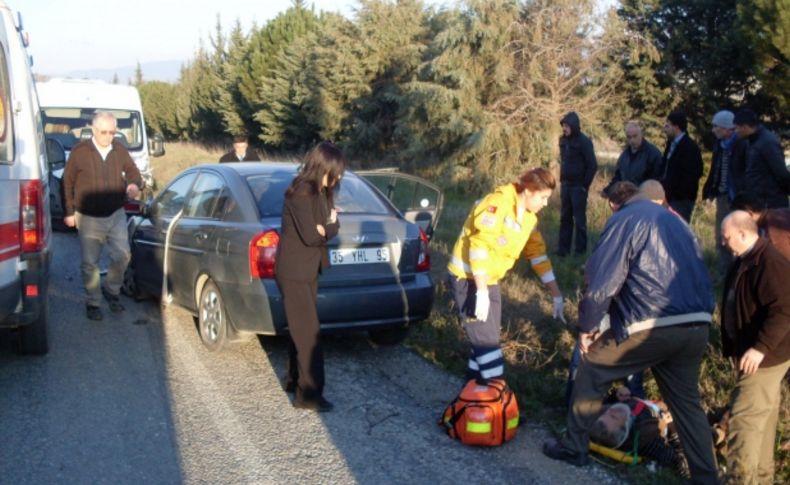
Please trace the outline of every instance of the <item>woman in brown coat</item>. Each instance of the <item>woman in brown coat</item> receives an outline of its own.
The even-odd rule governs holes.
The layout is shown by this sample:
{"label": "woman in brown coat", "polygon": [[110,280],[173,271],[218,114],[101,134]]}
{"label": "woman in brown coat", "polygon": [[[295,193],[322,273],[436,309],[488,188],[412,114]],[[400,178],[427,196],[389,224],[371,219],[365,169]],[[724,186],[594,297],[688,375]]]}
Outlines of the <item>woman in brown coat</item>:
{"label": "woman in brown coat", "polygon": [[345,169],[345,161],[342,152],[331,143],[321,142],[307,153],[304,163],[299,173],[286,191],[282,220],[282,232],[275,265],[276,279],[282,295],[290,335],[289,360],[285,384],[286,391],[295,393],[292,403],[294,407],[312,409],[321,412],[331,411],[333,405],[323,397],[324,379],[324,365],[316,303],[319,273],[329,265],[326,242],[337,234],[339,225],[332,198]]}

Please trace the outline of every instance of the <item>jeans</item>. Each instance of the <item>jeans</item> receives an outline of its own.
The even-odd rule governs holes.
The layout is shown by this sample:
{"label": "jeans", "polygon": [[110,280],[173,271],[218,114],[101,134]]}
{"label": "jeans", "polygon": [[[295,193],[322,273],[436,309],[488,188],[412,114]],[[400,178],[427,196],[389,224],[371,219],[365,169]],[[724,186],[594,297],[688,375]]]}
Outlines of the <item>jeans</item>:
{"label": "jeans", "polygon": [[105,288],[110,294],[118,295],[124,279],[124,274],[131,257],[128,236],[127,221],[124,209],[120,208],[108,217],[94,217],[75,212],[75,218],[80,244],[82,261],[80,266],[86,295],[86,303],[91,306],[100,306],[101,298],[99,261],[104,245],[108,248],[110,261],[105,282]]}
{"label": "jeans", "polygon": [[570,253],[571,241],[575,228],[575,253],[580,254],[586,252],[587,246],[587,222],[586,218],[587,198],[587,190],[581,186],[570,186],[563,184],[560,191],[561,200],[560,228],[558,253],[564,255]]}

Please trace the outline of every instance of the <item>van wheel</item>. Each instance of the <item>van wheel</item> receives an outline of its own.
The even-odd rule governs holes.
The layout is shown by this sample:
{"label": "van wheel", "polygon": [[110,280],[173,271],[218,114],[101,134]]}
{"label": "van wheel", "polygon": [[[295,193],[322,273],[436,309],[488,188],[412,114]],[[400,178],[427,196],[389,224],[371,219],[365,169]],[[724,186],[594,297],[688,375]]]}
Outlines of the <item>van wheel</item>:
{"label": "van wheel", "polygon": [[408,335],[411,327],[408,325],[403,325],[399,326],[372,330],[369,331],[369,337],[372,342],[379,345],[395,345],[401,343]]}
{"label": "van wheel", "polygon": [[19,353],[41,355],[48,353],[48,339],[47,335],[48,319],[48,304],[46,296],[46,292],[44,292],[44,296],[41,300],[41,312],[37,319],[30,323],[19,327]]}
{"label": "van wheel", "polygon": [[212,280],[208,280],[202,289],[198,311],[198,325],[201,341],[208,350],[213,352],[220,350],[227,345],[228,337],[228,326],[227,315],[222,298],[218,289]]}

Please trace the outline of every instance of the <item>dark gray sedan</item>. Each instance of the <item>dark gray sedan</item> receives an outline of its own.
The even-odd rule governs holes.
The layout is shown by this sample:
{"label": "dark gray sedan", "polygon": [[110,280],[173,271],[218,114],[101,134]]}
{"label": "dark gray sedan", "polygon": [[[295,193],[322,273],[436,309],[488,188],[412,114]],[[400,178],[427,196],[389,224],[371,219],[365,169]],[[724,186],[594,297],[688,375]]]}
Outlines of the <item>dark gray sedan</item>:
{"label": "dark gray sedan", "polygon": [[[126,294],[162,296],[194,313],[203,343],[212,351],[245,334],[280,334],[287,330],[281,296],[274,278],[274,262],[279,236],[284,193],[297,172],[298,164],[268,162],[198,165],[185,170],[129,220],[132,259],[124,287]],[[367,330],[377,343],[394,343],[404,338],[410,325],[428,317],[433,301],[434,287],[430,272],[429,238],[441,208],[442,192],[424,180],[395,172],[369,172],[363,177],[347,171],[335,197],[341,232],[328,243],[330,265],[319,278],[318,311],[322,330]]]}

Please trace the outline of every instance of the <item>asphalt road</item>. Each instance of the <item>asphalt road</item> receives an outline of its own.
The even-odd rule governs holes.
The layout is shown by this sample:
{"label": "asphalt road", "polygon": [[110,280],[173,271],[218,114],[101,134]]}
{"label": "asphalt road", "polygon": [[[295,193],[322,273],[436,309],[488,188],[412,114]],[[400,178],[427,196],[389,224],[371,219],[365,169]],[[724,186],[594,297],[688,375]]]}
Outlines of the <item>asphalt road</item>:
{"label": "asphalt road", "polygon": [[105,321],[95,322],[85,319],[79,271],[78,241],[74,233],[56,233],[50,293],[50,353],[42,358],[16,355],[14,332],[0,331],[0,484],[91,483],[133,484],[154,483],[266,484],[271,483],[384,483],[599,484],[619,482],[598,466],[580,469],[544,458],[539,448],[547,432],[530,422],[522,426],[515,440],[497,449],[469,448],[448,438],[435,423],[440,413],[462,385],[461,380],[433,366],[401,346],[376,348],[361,335],[330,336],[326,340],[327,398],[335,403],[335,411],[325,414],[293,409],[277,378],[284,372],[287,351],[283,338],[251,338],[221,353],[209,353],[201,344],[190,314],[174,306],[164,309],[155,301],[136,302],[122,297],[127,310],[117,318],[104,306]]}

